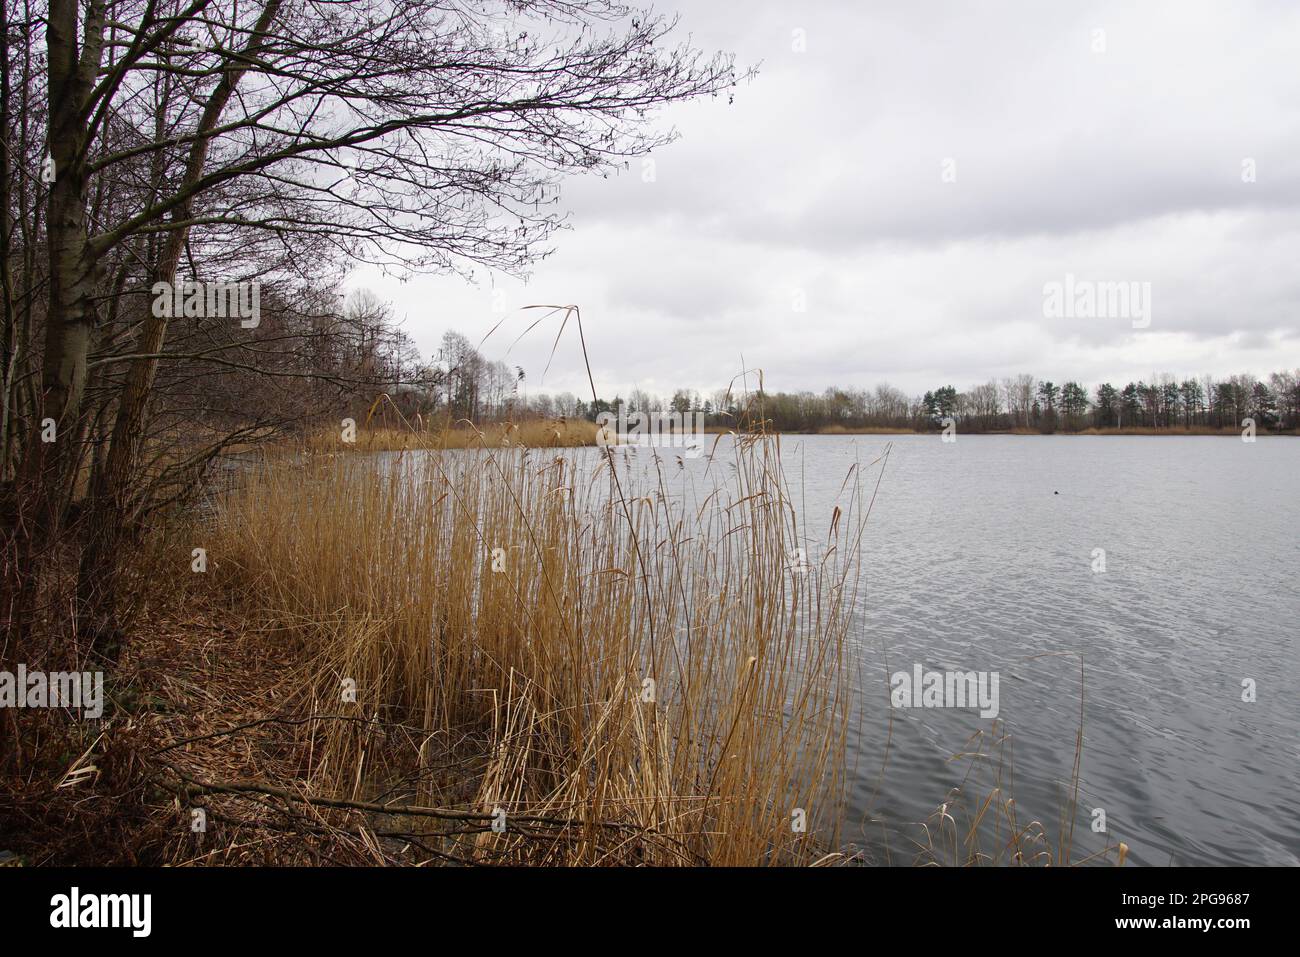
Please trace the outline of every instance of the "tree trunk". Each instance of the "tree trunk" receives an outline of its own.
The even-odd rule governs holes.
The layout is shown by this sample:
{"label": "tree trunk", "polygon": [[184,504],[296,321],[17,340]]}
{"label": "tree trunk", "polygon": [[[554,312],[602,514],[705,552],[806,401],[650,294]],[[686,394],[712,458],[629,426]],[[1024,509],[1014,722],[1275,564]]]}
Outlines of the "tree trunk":
{"label": "tree trunk", "polygon": [[92,0],[85,18],[86,41],[78,57],[78,5],[76,0],[51,0],[46,30],[48,55],[48,157],[44,168],[54,175],[49,187],[47,223],[49,298],[41,384],[15,497],[20,514],[15,524],[12,556],[17,580],[4,583],[17,594],[3,597],[12,601],[10,614],[18,642],[22,642],[28,623],[26,619],[46,547],[53,541],[65,517],[76,475],[80,413],[94,324],[93,297],[97,267],[88,245],[86,205],[89,181],[84,155],[88,134],[87,105],[102,53],[103,0]]}
{"label": "tree trunk", "polygon": [[[85,105],[99,64],[102,41],[102,3],[93,3],[86,21],[87,42],[79,60],[77,54],[77,5],[75,0],[52,0],[47,31],[49,74],[49,146],[54,182],[50,184],[47,223],[49,270],[49,301],[40,402],[24,470],[34,500],[42,506],[35,515],[48,530],[58,526],[76,458],[74,444],[93,330],[96,264],[88,246],[86,203],[89,183],[83,154],[88,133]],[[44,423],[48,418],[54,422],[54,441],[49,441]]]}

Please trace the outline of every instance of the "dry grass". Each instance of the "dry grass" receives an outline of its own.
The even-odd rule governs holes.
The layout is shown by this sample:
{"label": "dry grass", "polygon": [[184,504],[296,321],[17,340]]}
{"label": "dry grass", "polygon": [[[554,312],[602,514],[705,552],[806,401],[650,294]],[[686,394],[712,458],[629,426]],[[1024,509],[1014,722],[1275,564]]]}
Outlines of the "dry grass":
{"label": "dry grass", "polygon": [[421,428],[419,424],[403,428],[357,428],[354,435],[345,440],[342,430],[330,430],[313,436],[309,444],[312,449],[320,451],[334,451],[355,450],[364,452],[482,448],[564,448],[596,445],[597,426],[586,419],[549,420],[531,419],[520,422],[499,423],[478,428],[466,422],[447,428]]}
{"label": "dry grass", "polygon": [[882,435],[905,434],[915,434],[917,430],[897,427],[872,426],[850,427],[839,424],[833,424],[818,429],[816,434],[829,435]]}
{"label": "dry grass", "polygon": [[616,455],[589,453],[583,460],[511,448],[372,456],[311,454],[274,462],[223,503],[210,539],[215,585],[250,598],[279,640],[301,645],[304,660],[293,710],[351,720],[320,720],[298,776],[301,793],[365,810],[439,859],[520,863],[740,865],[810,863],[838,844],[848,700],[844,641],[856,578],[859,527],[837,522],[827,562],[796,574],[788,565],[800,534],[781,477],[776,440],[745,440],[715,469],[729,476],[699,510],[673,502],[665,485],[633,489]]}

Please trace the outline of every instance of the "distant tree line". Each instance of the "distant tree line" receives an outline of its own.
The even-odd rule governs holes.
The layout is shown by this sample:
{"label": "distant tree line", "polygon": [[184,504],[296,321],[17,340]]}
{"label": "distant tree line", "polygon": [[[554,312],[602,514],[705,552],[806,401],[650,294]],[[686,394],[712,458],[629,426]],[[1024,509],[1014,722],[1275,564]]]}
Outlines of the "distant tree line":
{"label": "distant tree line", "polygon": [[887,384],[870,389],[831,387],[821,392],[752,392],[742,396],[722,389],[707,396],[680,389],[667,399],[638,390],[592,407],[568,394],[535,397],[514,407],[514,414],[577,415],[594,419],[601,410],[623,403],[630,411],[700,412],[708,426],[743,427],[761,419],[769,430],[792,432],[865,429],[940,430],[948,418],[965,432],[1014,431],[1073,432],[1091,429],[1139,428],[1161,430],[1238,429],[1248,417],[1260,431],[1292,431],[1300,428],[1300,370],[1273,372],[1264,379],[1246,373],[1221,379],[1210,376],[1180,379],[1168,373],[1120,386],[1107,382],[1093,388],[1073,380],[1059,384],[1026,374],[987,382],[960,392],[949,384],[913,397]]}

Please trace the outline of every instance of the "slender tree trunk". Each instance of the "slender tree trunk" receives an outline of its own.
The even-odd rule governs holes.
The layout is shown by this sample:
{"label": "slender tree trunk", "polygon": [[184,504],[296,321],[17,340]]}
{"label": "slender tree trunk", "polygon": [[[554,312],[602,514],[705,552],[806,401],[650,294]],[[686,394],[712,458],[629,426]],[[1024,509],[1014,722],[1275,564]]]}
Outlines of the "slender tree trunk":
{"label": "slender tree trunk", "polygon": [[[93,298],[96,269],[88,244],[86,206],[88,183],[84,152],[88,131],[85,105],[99,64],[103,10],[101,2],[92,4],[86,22],[87,42],[79,60],[77,53],[77,3],[73,0],[52,0],[47,31],[49,74],[49,168],[54,177],[48,200],[47,230],[49,265],[49,301],[39,407],[23,472],[40,506],[36,516],[46,528],[56,528],[75,456],[73,445],[84,386],[94,322]],[[53,438],[51,442],[47,420],[53,420]]]}
{"label": "slender tree trunk", "polygon": [[28,624],[26,620],[46,547],[54,540],[62,524],[75,479],[80,413],[94,322],[93,296],[97,266],[88,246],[86,201],[88,180],[85,155],[88,132],[87,105],[101,59],[104,6],[102,0],[91,0],[85,19],[86,40],[78,56],[78,3],[74,0],[51,0],[46,30],[48,55],[48,152],[42,180],[50,179],[46,230],[49,268],[49,294],[41,388],[34,404],[30,437],[26,446],[15,499],[18,509],[12,553],[17,581],[6,581],[11,620],[21,643]]}

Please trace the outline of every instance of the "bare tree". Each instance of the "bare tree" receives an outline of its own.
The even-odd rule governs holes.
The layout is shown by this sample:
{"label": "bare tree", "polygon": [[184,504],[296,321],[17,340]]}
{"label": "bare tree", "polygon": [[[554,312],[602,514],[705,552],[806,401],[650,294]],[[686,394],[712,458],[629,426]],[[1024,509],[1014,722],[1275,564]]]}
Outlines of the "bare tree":
{"label": "bare tree", "polygon": [[[20,67],[23,103],[46,100],[48,157],[41,158],[40,137],[25,129],[14,153],[24,175],[5,178],[5,209],[27,219],[22,237],[4,221],[5,264],[28,257],[20,284],[6,277],[4,455],[18,454],[15,529],[8,569],[24,569],[66,521],[82,469],[93,463],[84,511],[89,537],[81,563],[82,616],[94,634],[113,632],[114,569],[134,511],[130,505],[163,364],[180,363],[249,367],[257,335],[180,352],[172,346],[178,317],[148,307],[150,289],[212,278],[213,264],[223,264],[225,280],[287,284],[360,260],[418,270],[526,269],[564,222],[557,205],[559,183],[568,173],[608,173],[674,137],[646,123],[654,108],[669,102],[725,92],[736,81],[729,59],[669,44],[674,22],[605,0],[504,0],[470,5],[454,0],[364,0],[340,5],[288,0],[239,5],[189,0],[50,0],[44,29],[46,70],[35,55],[34,12],[22,6],[23,31],[10,30],[14,0],[5,0],[7,49],[0,90],[5,127],[13,125],[9,76]],[[42,236],[30,230],[38,204],[13,192],[31,187],[33,164],[50,172]],[[48,249],[43,270],[30,261],[42,244]],[[42,326],[43,342],[36,356],[34,325]],[[302,372],[279,367],[275,375],[294,379]]]}

